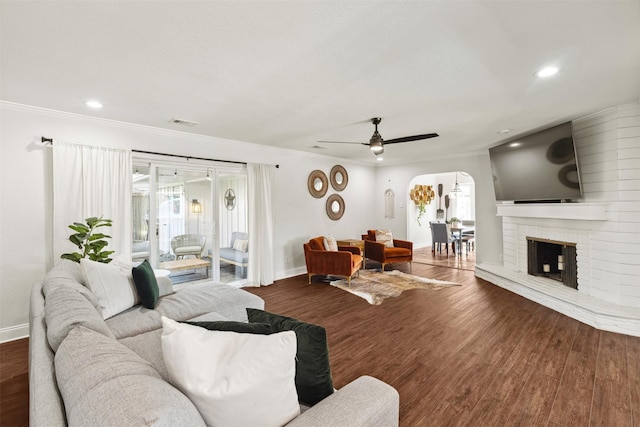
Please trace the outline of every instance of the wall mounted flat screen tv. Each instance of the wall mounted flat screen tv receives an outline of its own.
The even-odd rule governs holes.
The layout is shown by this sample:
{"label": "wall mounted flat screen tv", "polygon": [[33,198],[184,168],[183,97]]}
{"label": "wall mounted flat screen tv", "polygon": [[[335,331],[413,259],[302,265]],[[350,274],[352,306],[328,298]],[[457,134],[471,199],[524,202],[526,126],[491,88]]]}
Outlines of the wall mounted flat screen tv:
{"label": "wall mounted flat screen tv", "polygon": [[578,199],[582,194],[576,155],[573,138],[571,121],[557,126],[522,137],[513,139],[507,142],[489,149],[496,200],[521,202],[568,201]]}

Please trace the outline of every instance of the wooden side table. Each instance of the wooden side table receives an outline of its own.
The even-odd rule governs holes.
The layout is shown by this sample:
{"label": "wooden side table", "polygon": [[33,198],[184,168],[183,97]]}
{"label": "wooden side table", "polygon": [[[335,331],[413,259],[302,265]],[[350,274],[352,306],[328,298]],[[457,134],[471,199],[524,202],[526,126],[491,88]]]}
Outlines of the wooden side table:
{"label": "wooden side table", "polygon": [[365,253],[365,249],[364,240],[356,239],[345,239],[343,240],[337,240],[337,245],[340,246],[354,246],[360,248],[361,253],[364,259]]}

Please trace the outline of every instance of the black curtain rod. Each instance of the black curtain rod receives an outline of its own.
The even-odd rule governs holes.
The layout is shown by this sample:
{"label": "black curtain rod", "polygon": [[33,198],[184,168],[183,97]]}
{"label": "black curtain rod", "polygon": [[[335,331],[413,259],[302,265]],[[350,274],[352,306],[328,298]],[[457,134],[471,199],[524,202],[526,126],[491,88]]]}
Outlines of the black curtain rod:
{"label": "black curtain rod", "polygon": [[198,157],[188,156],[175,154],[171,154],[155,152],[139,150],[132,150],[132,152],[136,153],[156,155],[172,157],[183,158],[189,160],[189,159],[198,160],[211,161],[228,163],[241,164],[246,165],[246,162],[235,161],[215,159]]}
{"label": "black curtain rod", "polygon": [[[170,154],[155,152],[139,150],[132,150],[132,152],[146,154],[165,156],[189,159],[209,161],[229,163],[240,164],[246,165],[246,162],[235,161],[215,159],[198,157],[189,156],[173,154]],[[40,141],[44,144],[53,144],[53,139],[42,136]],[[279,168],[278,164],[274,167]]]}

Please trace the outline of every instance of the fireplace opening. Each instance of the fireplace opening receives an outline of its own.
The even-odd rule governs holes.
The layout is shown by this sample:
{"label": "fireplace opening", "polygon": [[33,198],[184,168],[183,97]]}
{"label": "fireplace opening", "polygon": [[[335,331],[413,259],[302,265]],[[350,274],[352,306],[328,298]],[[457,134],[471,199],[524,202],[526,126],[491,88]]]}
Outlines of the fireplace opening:
{"label": "fireplace opening", "polygon": [[539,238],[527,237],[527,248],[528,274],[545,277],[561,282],[564,285],[576,289],[578,288],[577,277],[576,243],[562,242]]}

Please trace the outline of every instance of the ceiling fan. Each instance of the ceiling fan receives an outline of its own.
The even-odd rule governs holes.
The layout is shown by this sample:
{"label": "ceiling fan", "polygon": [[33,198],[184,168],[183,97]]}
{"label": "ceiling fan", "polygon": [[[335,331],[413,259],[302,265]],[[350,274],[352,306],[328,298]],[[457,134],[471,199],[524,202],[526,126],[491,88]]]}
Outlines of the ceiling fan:
{"label": "ceiling fan", "polygon": [[431,133],[402,137],[384,141],[383,139],[378,131],[378,124],[383,120],[379,117],[375,117],[370,120],[375,125],[375,130],[369,142],[369,143],[344,142],[334,141],[317,141],[321,143],[338,143],[361,144],[369,147],[373,153],[377,156],[384,152],[384,145],[391,144],[415,141],[437,137],[440,136],[436,133]]}

